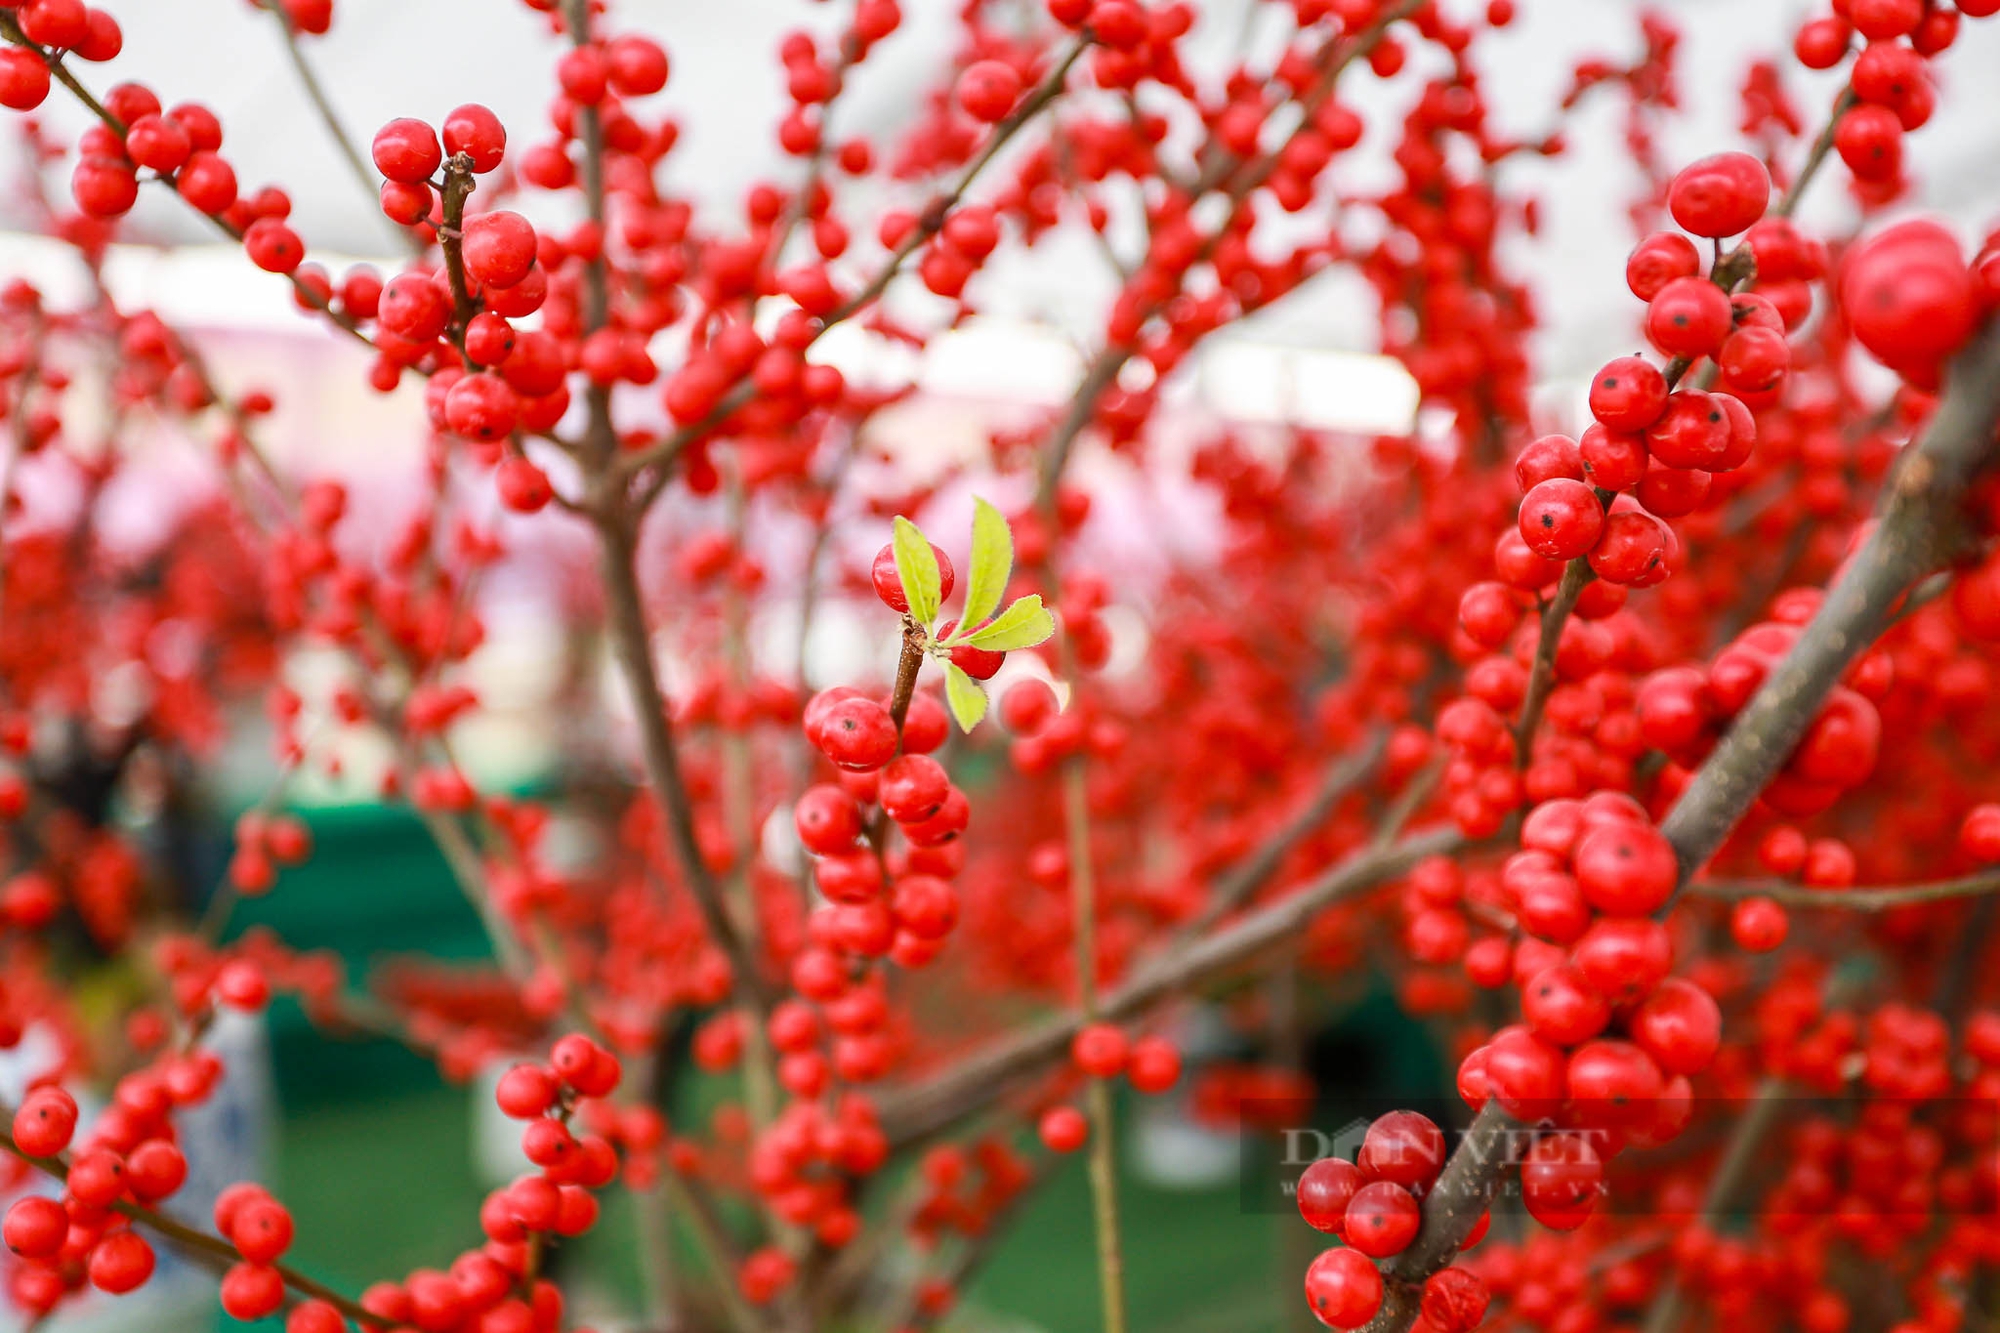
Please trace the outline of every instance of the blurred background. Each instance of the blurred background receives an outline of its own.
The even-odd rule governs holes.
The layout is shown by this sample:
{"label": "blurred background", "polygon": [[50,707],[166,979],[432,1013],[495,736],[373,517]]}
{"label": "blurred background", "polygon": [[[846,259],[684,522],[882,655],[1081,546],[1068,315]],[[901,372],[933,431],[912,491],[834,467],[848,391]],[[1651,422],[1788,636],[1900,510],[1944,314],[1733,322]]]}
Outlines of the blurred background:
{"label": "blurred background", "polygon": [[[203,1185],[259,1174],[293,1205],[307,1269],[348,1290],[418,1262],[442,1263],[468,1241],[483,1191],[511,1171],[481,1083],[445,1083],[433,1065],[387,1042],[330,1041],[282,1003],[263,1024],[244,1021],[217,1034],[237,1072],[213,1111],[187,1130]],[[124,310],[148,308],[197,337],[224,388],[269,387],[279,405],[263,435],[282,468],[343,478],[381,541],[415,508],[426,436],[419,389],[373,393],[362,353],[299,316],[284,285],[205,233],[174,202],[149,190],[105,263],[104,280]],[[1094,242],[1079,229],[981,275],[974,296],[984,313],[917,356],[855,329],[815,349],[857,380],[915,381],[920,391],[871,427],[884,466],[919,476],[1066,399],[1115,287]],[[1287,1276],[1312,1247],[1302,1228],[1245,1200],[1240,1136],[1182,1095],[1139,1109],[1124,1141],[1132,1317],[1148,1333],[1249,1333],[1306,1317]],[[130,0],[110,6],[127,33],[125,54],[90,73],[95,89],[129,78],[217,111],[242,178],[287,188],[312,258],[336,274],[356,261],[394,270],[394,237],[339,158],[298,84],[276,23],[244,0]],[[482,957],[483,935],[416,820],[373,799],[386,758],[357,740],[339,783],[308,777],[287,789],[314,834],[316,855],[272,896],[240,907],[232,931],[268,924],[297,947],[335,950],[356,973],[397,954]],[[590,569],[588,534],[551,518],[516,525],[488,499],[485,520],[505,534],[511,554],[480,586],[488,639],[471,668],[486,714],[460,734],[463,763],[483,789],[528,792],[562,779],[572,755],[603,739],[577,735],[566,702],[588,690],[619,729],[623,695],[567,634]],[[1376,303],[1362,280],[1335,273],[1211,342],[1170,389],[1172,431],[1191,441],[1214,424],[1398,433],[1418,425],[1414,382],[1376,347]],[[341,0],[334,33],[305,47],[342,120],[362,143],[390,116],[438,117],[467,99],[491,105],[522,144],[535,141],[554,82],[543,16],[501,0]],[[1565,156],[1509,160],[1503,187],[1539,200],[1543,226],[1509,256],[1542,297],[1538,358],[1551,422],[1573,414],[1578,377],[1637,338],[1622,263],[1632,237],[1625,209],[1642,178],[1623,150],[1621,109],[1605,101],[1564,123]],[[794,173],[772,142],[785,101],[775,52],[790,27],[830,28],[835,7],[778,0],[615,0],[621,19],[664,40],[675,63],[665,100],[679,115],[683,138],[663,168],[675,191],[731,217],[761,172]],[[1081,1161],[1042,1194],[971,1293],[957,1329],[1066,1330],[1092,1326],[1096,1298]],[[1557,105],[1580,57],[1636,55],[1640,8],[1623,0],[1522,0],[1519,21],[1480,48],[1487,92],[1505,131],[1532,139],[1558,128]],[[1680,115],[1663,143],[1669,161],[1736,145],[1737,92],[1753,57],[1788,45],[1802,4],[1685,0],[1660,7],[1684,32]],[[1324,1124],[1445,1088],[1441,1055],[1379,988],[1357,980],[1328,1029],[1300,1035],[1308,1062],[1356,1100],[1315,1109]],[[157,811],[197,896],[222,875],[234,815],[264,799],[277,775],[266,730],[241,726],[211,771],[180,775]],[[1939,117],[1912,138],[1910,171],[1930,205],[1970,233],[2000,214],[2000,120],[1944,87]],[[955,5],[911,0],[904,27],[864,68],[836,112],[840,135],[890,136],[945,64]],[[1141,493],[1118,467],[1086,455],[1083,473],[1102,495],[1092,537],[1142,573],[1168,532],[1183,558],[1202,554],[1205,512],[1166,486]],[[183,442],[163,438],[114,483],[107,528],[144,551],[212,493],[211,465]],[[833,605],[801,646],[782,607],[752,630],[755,653],[826,682],[889,659],[888,626]],[[56,306],[89,299],[89,275],[67,247],[40,236],[33,189],[0,196],[0,278],[29,277]],[[224,1327],[205,1280],[170,1270],[148,1300],[85,1309],[53,1327],[95,1333]],[[612,1201],[607,1224],[565,1256],[586,1319],[596,1291],[615,1310],[637,1286],[629,1217]],[[1335,173],[1345,189],[1365,194],[1389,177],[1385,134],[1414,88],[1415,72],[1345,85],[1376,129]],[[1258,0],[1200,0],[1190,63],[1210,76],[1278,30]],[[2000,24],[1968,24],[1941,72],[1946,80],[1987,79],[2000,69]],[[19,480],[30,521],[76,501],[56,472],[25,466]],[[1215,1062],[1248,1058],[1196,1018],[1183,1040]],[[332,665],[305,654],[283,667],[309,698]],[[1831,186],[1810,198],[1805,216],[1833,222],[1854,207]],[[835,561],[858,568],[880,536],[858,523]],[[803,558],[803,534],[766,533],[773,565]],[[34,168],[11,139],[0,145],[0,173],[19,182]],[[1814,121],[1835,89],[1801,78],[1794,91]],[[86,122],[58,97],[43,118],[65,139]],[[718,1094],[695,1079],[679,1094],[693,1117]],[[938,528],[961,531],[965,497],[945,497]],[[6,1093],[33,1053],[0,1063],[0,1093]]]}

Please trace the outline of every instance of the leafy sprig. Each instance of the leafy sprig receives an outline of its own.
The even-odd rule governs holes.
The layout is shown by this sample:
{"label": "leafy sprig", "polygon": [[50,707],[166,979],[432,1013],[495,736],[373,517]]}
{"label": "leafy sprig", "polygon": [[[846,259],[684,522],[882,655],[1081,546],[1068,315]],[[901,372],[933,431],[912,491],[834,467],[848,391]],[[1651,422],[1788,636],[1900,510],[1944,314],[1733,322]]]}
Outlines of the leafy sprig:
{"label": "leafy sprig", "polygon": [[934,631],[942,603],[942,577],[932,544],[913,521],[899,515],[894,521],[892,547],[911,622],[923,633],[927,652],[946,667],[946,699],[961,729],[969,733],[985,716],[989,702],[981,684],[950,659],[952,650],[961,646],[1001,652],[1036,646],[1054,635],[1054,620],[1037,593],[1019,597],[997,614],[1012,572],[1014,548],[1010,525],[997,508],[976,497],[964,604],[957,625],[942,639]]}

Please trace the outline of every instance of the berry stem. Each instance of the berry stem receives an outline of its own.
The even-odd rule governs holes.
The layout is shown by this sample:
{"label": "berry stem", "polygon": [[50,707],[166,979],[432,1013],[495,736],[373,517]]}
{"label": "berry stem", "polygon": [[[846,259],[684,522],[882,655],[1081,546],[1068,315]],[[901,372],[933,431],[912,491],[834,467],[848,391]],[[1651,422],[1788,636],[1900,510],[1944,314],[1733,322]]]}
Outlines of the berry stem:
{"label": "berry stem", "polygon": [[1733,899],[1763,897],[1787,906],[1866,912],[1888,911],[1904,906],[1988,895],[2000,890],[2000,871],[1987,871],[1955,878],[1891,886],[1855,888],[1809,886],[1783,881],[1755,880],[1694,880],[1684,890],[1691,895]]}
{"label": "berry stem", "polygon": [[[1107,1079],[1093,1077],[1088,1080],[1086,1097],[1091,1126],[1088,1171],[1092,1199],[1103,1321],[1105,1333],[1124,1333],[1126,1326],[1123,1254],[1117,1196],[1114,1108]],[[1096,889],[1092,859],[1086,762],[1080,755],[1065,762],[1062,778],[1070,883],[1074,920],[1079,1024],[1095,1023],[1099,1015],[1097,978]]]}
{"label": "berry stem", "polygon": [[[346,165],[358,184],[371,213],[381,214],[376,206],[378,182],[376,175],[361,154],[339,118],[324,87],[306,57],[296,28],[280,0],[258,0],[261,6],[272,14],[282,35],[286,51],[301,86]],[[414,252],[421,255],[424,246],[415,233],[401,227],[395,227],[398,238]]]}

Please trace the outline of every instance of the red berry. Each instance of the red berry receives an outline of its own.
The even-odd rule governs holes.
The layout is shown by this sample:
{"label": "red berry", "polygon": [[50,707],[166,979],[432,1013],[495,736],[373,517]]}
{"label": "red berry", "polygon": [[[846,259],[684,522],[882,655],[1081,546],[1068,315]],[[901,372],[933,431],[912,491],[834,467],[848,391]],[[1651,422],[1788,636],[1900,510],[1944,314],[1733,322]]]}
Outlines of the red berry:
{"label": "red berry", "polygon": [[437,172],[443,161],[443,153],[435,133],[426,122],[412,118],[401,118],[390,121],[377,132],[372,143],[372,156],[377,169],[389,180],[412,185],[425,181]]}
{"label": "red berry", "polygon": [[1353,1249],[1373,1258],[1387,1258],[1406,1250],[1421,1225],[1421,1208],[1408,1189],[1391,1181],[1379,1180],[1360,1185],[1349,1202],[1343,1223],[1342,1235]]}
{"label": "red berry", "polygon": [[30,1260],[50,1259],[60,1251],[68,1234],[69,1224],[68,1214],[58,1201],[45,1197],[29,1196],[17,1200],[9,1206],[0,1227],[0,1237],[15,1254]]}
{"label": "red berry", "polygon": [[1125,1033],[1114,1025],[1102,1022],[1085,1025],[1073,1038],[1071,1048],[1072,1058],[1080,1070],[1092,1077],[1108,1079],[1115,1077],[1124,1069],[1129,1052],[1129,1045]]}
{"label": "red berry", "polygon": [[156,1261],[154,1252],[146,1240],[131,1230],[119,1230],[106,1235],[90,1252],[87,1267],[89,1282],[100,1290],[115,1295],[126,1294],[144,1285],[153,1273]]}
{"label": "red berry", "polygon": [[1178,1082],[1182,1071],[1182,1059],[1179,1051],[1171,1041],[1159,1036],[1145,1036],[1133,1043],[1126,1071],[1127,1077],[1134,1089],[1143,1094],[1154,1095],[1166,1092]]}
{"label": "red berry", "polygon": [[1589,1218],[1604,1184],[1602,1162],[1586,1135],[1565,1132],[1545,1136],[1537,1140],[1519,1169],[1523,1202],[1532,1216],[1544,1225],[1559,1231],[1574,1230]]}
{"label": "red berry", "polygon": [[1694,162],[1677,173],[1669,187],[1668,206],[1678,225],[1699,236],[1718,238],[1743,233],[1764,214],[1770,198],[1770,177],[1760,161],[1746,152],[1725,152]]}
{"label": "red berry", "polygon": [[1604,509],[1592,488],[1580,481],[1557,477],[1537,484],[1522,500],[1518,522],[1522,538],[1535,553],[1551,560],[1566,560],[1586,554],[1597,542],[1604,522]]}
{"label": "red berry", "polygon": [[[909,607],[895,561],[893,544],[885,544],[875,556],[871,569],[871,580],[878,597],[891,609],[899,613],[908,613]],[[931,549],[937,562],[940,586],[939,602],[949,598],[955,586],[955,572],[950,560],[942,550],[933,544]]]}
{"label": "red berry", "polygon": [[454,155],[464,154],[471,158],[471,169],[479,175],[495,170],[503,161],[506,142],[505,129],[495,114],[480,104],[467,104],[452,111],[444,120],[441,127],[444,152]]}
{"label": "red berry", "polygon": [[975,119],[989,123],[996,123],[1006,118],[1022,91],[1021,79],[1013,67],[1000,60],[981,60],[970,65],[959,78],[957,96],[961,106]]}
{"label": "red berry", "polygon": [[1083,1114],[1074,1107],[1058,1106],[1044,1113],[1039,1122],[1038,1131],[1041,1141],[1050,1151],[1065,1154],[1075,1152],[1083,1146],[1088,1136],[1088,1124]]}
{"label": "red berry", "polygon": [[1327,1234],[1342,1235],[1348,1204],[1365,1179],[1357,1166],[1341,1158],[1328,1157],[1314,1160],[1301,1175],[1296,1187],[1296,1202],[1302,1217],[1314,1229]]}
{"label": "red berry", "polygon": [[1649,303],[1646,320],[1647,335],[1658,348],[1671,355],[1697,357],[1716,351],[1732,329],[1732,315],[1729,297],[1715,284],[1701,277],[1673,279]]}
{"label": "red berry", "polygon": [[1357,1157],[1357,1165],[1369,1179],[1390,1181],[1414,1189],[1429,1186],[1444,1166],[1446,1151],[1443,1133],[1429,1118],[1413,1111],[1393,1111],[1376,1119],[1369,1127]]}
{"label": "red berry", "polygon": [[467,274],[483,288],[502,289],[514,287],[526,278],[537,257],[537,237],[533,226],[519,214],[508,211],[495,211],[468,218],[463,227],[462,254]]}
{"label": "red berry", "polygon": [[1311,1309],[1320,1322],[1331,1328],[1350,1329],[1358,1328],[1369,1322],[1381,1307],[1384,1291],[1380,1271],[1365,1256],[1353,1249],[1335,1247],[1321,1253],[1311,1264],[1305,1277],[1305,1293]]}

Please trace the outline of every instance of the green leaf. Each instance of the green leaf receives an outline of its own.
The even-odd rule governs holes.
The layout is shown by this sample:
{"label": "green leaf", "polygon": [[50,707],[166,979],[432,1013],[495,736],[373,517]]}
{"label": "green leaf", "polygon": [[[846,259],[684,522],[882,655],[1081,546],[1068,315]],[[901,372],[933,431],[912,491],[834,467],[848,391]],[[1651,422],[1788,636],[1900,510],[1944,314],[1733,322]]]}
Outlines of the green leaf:
{"label": "green leaf", "polygon": [[964,641],[972,646],[991,651],[1007,651],[1034,646],[1043,642],[1053,635],[1055,628],[1052,616],[1044,607],[1038,594],[1029,594],[1016,600],[1000,615],[968,636]]}
{"label": "green leaf", "polygon": [[976,499],[972,529],[971,563],[965,604],[954,639],[961,640],[988,619],[998,607],[1011,575],[1014,552],[1010,527],[999,510],[983,499]]}
{"label": "green leaf", "polygon": [[941,576],[935,553],[931,545],[914,523],[898,515],[893,522],[893,554],[899,577],[912,617],[927,627],[936,619],[941,598]]}
{"label": "green leaf", "polygon": [[984,691],[963,669],[952,663],[946,663],[946,694],[951,711],[963,731],[968,733],[978,725],[987,711],[988,701]]}

